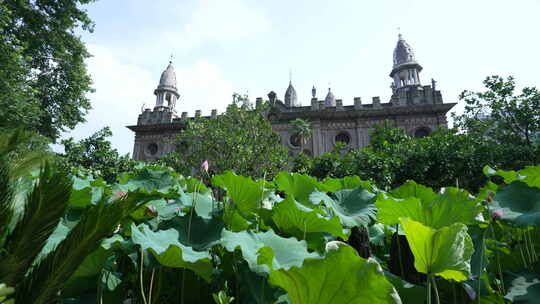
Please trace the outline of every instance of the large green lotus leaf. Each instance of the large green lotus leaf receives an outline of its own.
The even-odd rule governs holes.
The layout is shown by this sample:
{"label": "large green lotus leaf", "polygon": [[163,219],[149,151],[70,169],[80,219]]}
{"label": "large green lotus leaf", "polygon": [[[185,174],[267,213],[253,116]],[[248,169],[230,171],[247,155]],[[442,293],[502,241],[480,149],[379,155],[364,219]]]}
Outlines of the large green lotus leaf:
{"label": "large green lotus leaf", "polygon": [[213,177],[212,182],[214,186],[220,187],[227,191],[227,195],[231,201],[238,209],[241,215],[245,217],[252,217],[254,210],[261,206],[262,201],[268,193],[264,186],[266,181],[254,181],[250,178],[242,176],[239,176],[228,170],[226,173],[219,175]]}
{"label": "large green lotus leaf", "polygon": [[320,183],[327,189],[323,189],[327,192],[333,192],[337,191],[341,189],[353,189],[361,186],[362,187],[368,189],[372,191],[375,189],[371,182],[362,180],[357,176],[348,176],[341,178],[326,178]]}
{"label": "large green lotus leaf", "polygon": [[182,179],[181,179],[179,183],[184,187],[183,191],[188,192],[193,192],[204,193],[208,191],[209,191],[208,187],[201,181],[191,177],[188,178]]}
{"label": "large green lotus leaf", "polygon": [[318,205],[321,201],[334,212],[333,213],[339,217],[342,224],[347,227],[360,226],[367,226],[376,217],[375,198],[376,195],[362,187],[358,187],[354,189],[344,189],[334,192],[335,200],[326,194],[318,191],[311,194],[310,199],[314,204]]}
{"label": "large green lotus leaf", "polygon": [[431,203],[435,199],[437,195],[431,188],[418,184],[413,181],[407,181],[406,183],[395,189],[390,192],[390,195],[395,198],[404,199],[412,197],[418,198],[421,202],[426,203]]}
{"label": "large green lotus leaf", "polygon": [[401,303],[392,285],[379,270],[381,266],[373,260],[367,260],[358,256],[353,248],[348,245],[328,253],[324,259],[307,259],[302,267],[293,267],[288,270],[284,269],[274,270],[270,273],[269,282],[286,290],[293,304],[318,303],[316,304],[355,303]]}
{"label": "large green lotus leaf", "polygon": [[437,230],[406,218],[400,219],[407,239],[415,259],[415,268],[420,272],[427,274],[429,273],[457,281],[463,281],[468,279],[471,269],[470,262],[473,251],[473,244],[471,238],[467,232],[467,226],[460,223],[455,223],[450,226],[441,228]]}
{"label": "large green lotus leaf", "polygon": [[512,183],[496,193],[491,210],[502,209],[503,213],[501,218],[520,226],[533,226],[540,225],[540,189],[535,187],[530,187],[526,184],[518,181]]}
{"label": "large green lotus leaf", "polygon": [[309,198],[311,193],[316,190],[323,190],[326,188],[315,178],[307,175],[301,174],[284,172],[280,172],[274,180],[279,190],[284,191],[286,195],[291,197],[302,204],[309,206],[313,206],[312,205]]}
{"label": "large green lotus leaf", "polygon": [[[432,198],[428,191],[422,191],[420,198],[416,197],[395,198],[392,196],[382,193],[378,195],[377,200],[375,204],[378,209],[377,217],[379,222],[387,225],[394,225],[399,223],[399,218],[409,218],[436,229],[456,223],[471,224],[475,222],[475,218],[480,211],[481,206],[478,203],[475,198],[470,196],[468,192],[460,189],[450,187],[444,189],[444,192],[439,194]],[[400,191],[399,194],[403,197],[407,191]],[[433,198],[430,202],[425,200]]]}
{"label": "large green lotus leaf", "polygon": [[186,193],[180,192],[180,198],[178,199],[182,206],[181,208],[188,207],[195,207],[195,210],[198,215],[209,220],[212,216],[212,212],[218,208],[217,203],[213,199],[212,194],[208,191],[204,193],[192,192],[194,193]]}
{"label": "large green lotus leaf", "polygon": [[132,223],[131,230],[131,236],[133,243],[139,245],[142,249],[149,250],[160,264],[167,267],[180,268],[186,268],[192,270],[206,280],[209,281],[211,276],[212,270],[211,258],[209,253],[205,251],[204,252],[196,251],[192,248],[184,245],[178,241],[179,237],[179,233],[176,229],[171,229],[154,232],[145,224],[142,224],[137,227]]}
{"label": "large green lotus leaf", "polygon": [[284,238],[279,236],[272,230],[257,233],[250,231],[232,232],[227,230],[223,230],[220,244],[224,246],[228,251],[232,252],[238,248],[240,249],[244,258],[252,270],[258,273],[269,273],[270,268],[277,269],[287,269],[293,266],[301,266],[303,262],[306,258],[316,258],[321,256],[315,253],[308,253],[307,248],[306,241],[299,241],[295,238]]}
{"label": "large green lotus leaf", "polygon": [[223,220],[227,229],[234,232],[238,232],[249,229],[250,224],[251,223],[239,214],[238,209],[225,205],[224,211]]}
{"label": "large green lotus leaf", "polygon": [[338,236],[343,238],[347,237],[343,233],[343,228],[338,217],[333,217],[329,219],[324,217],[318,211],[303,206],[296,202],[291,197],[287,197],[284,201],[276,204],[273,209],[272,219],[281,232],[297,237],[299,239],[303,239],[306,233],[319,232],[327,233],[337,237]]}
{"label": "large green lotus leaf", "polygon": [[427,296],[427,289],[425,286],[413,284],[401,279],[401,278],[390,273],[385,273],[386,277],[392,284],[397,291],[401,300],[403,304],[416,304],[423,301]]}
{"label": "large green lotus leaf", "polygon": [[540,274],[536,273],[520,273],[516,274],[512,273],[506,273],[505,278],[505,286],[509,286],[505,298],[515,303],[520,304],[537,303],[540,298]]}
{"label": "large green lotus leaf", "polygon": [[458,222],[467,225],[475,223],[475,217],[481,212],[481,207],[475,198],[470,195],[467,191],[452,187],[444,188],[443,194],[438,194],[430,206],[432,215],[430,227],[438,228],[451,225]]}
{"label": "large green lotus leaf", "polygon": [[268,276],[264,274],[258,274],[253,272],[244,264],[240,264],[238,272],[240,281],[240,291],[242,303],[259,304],[274,304],[283,303],[278,298],[286,293],[283,290],[268,284]]}
{"label": "large green lotus leaf", "polygon": [[207,219],[194,214],[192,215],[188,214],[175,217],[167,221],[160,223],[159,228],[162,230],[173,228],[179,233],[179,241],[183,244],[191,247],[195,250],[200,251],[207,250],[220,239],[222,230],[223,230],[224,226],[221,213],[217,213],[214,217]]}
{"label": "large green lotus leaf", "polygon": [[387,225],[394,225],[399,223],[399,218],[408,218],[427,224],[429,221],[429,217],[425,207],[419,198],[411,197],[399,199],[390,196],[384,193],[378,193],[375,205],[378,208],[377,217],[378,222]]}
{"label": "large green lotus leaf", "polygon": [[115,190],[126,192],[131,191],[143,190],[149,192],[157,191],[158,193],[167,194],[173,191],[177,191],[180,186],[179,183],[180,179],[176,176],[174,172],[169,169],[156,166],[146,166],[136,171],[136,173],[128,173],[124,174],[119,177],[119,184],[117,184]]}
{"label": "large green lotus leaf", "polygon": [[525,168],[516,172],[517,171],[495,170],[488,166],[484,167],[484,174],[488,176],[497,175],[503,177],[506,184],[510,184],[516,181],[520,181],[526,184],[531,187],[540,188],[540,165],[535,166],[528,166]]}
{"label": "large green lotus leaf", "polygon": [[71,207],[82,208],[92,204],[96,204],[102,198],[104,194],[108,194],[112,191],[102,179],[95,180],[88,176],[87,176],[82,178],[80,177],[72,177],[73,185],[72,190],[70,195],[69,204]]}

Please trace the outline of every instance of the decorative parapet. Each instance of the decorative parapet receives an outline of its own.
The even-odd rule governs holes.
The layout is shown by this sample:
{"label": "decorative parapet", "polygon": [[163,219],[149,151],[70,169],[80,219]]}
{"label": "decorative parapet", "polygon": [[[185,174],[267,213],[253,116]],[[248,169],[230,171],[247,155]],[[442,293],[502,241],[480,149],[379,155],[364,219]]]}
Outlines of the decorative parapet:
{"label": "decorative parapet", "polygon": [[354,97],[354,109],[356,110],[360,110],[362,108],[362,104],[361,97]]}
{"label": "decorative parapet", "polygon": [[317,98],[312,98],[311,101],[311,110],[315,111],[318,110],[319,110],[319,100],[318,102]]}
{"label": "decorative parapet", "polygon": [[377,96],[372,98],[373,108],[380,108],[381,106],[380,99],[381,98]]}
{"label": "decorative parapet", "polygon": [[343,103],[342,99],[337,99],[336,102],[336,111],[341,111],[345,110],[343,108]]}

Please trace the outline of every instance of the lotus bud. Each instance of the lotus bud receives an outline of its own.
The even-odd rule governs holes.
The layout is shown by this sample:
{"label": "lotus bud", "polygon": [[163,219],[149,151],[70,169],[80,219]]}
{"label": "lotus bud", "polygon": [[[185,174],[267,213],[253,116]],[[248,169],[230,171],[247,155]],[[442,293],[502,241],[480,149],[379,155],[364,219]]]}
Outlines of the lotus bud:
{"label": "lotus bud", "polygon": [[205,160],[201,165],[201,169],[206,172],[208,172],[209,165],[207,160]]}
{"label": "lotus bud", "polygon": [[492,212],[492,219],[495,220],[501,219],[504,213],[502,209],[499,209]]}

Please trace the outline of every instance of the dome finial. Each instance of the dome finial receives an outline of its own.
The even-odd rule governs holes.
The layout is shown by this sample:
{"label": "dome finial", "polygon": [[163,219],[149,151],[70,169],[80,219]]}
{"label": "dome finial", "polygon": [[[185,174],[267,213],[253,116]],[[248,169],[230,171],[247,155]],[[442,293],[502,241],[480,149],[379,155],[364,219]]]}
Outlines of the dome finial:
{"label": "dome finial", "polygon": [[170,57],[169,64],[172,64],[174,57],[175,56],[171,53]]}
{"label": "dome finial", "polygon": [[292,70],[293,69],[289,68],[289,83],[292,84]]}
{"label": "dome finial", "polygon": [[403,40],[403,37],[401,33],[400,27],[397,27],[398,35],[398,40]]}

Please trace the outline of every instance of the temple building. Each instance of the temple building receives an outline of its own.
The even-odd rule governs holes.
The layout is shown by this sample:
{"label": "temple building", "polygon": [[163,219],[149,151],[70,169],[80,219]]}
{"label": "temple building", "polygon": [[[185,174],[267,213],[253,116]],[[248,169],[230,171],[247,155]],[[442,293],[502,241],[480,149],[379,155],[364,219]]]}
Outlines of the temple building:
{"label": "temple building", "polygon": [[[443,103],[441,92],[436,89],[436,83],[432,78],[431,85],[422,85],[420,79],[421,65],[417,62],[412,49],[400,34],[393,55],[393,67],[389,75],[392,79],[392,95],[388,102],[381,102],[380,97],[373,97],[371,103],[364,103],[360,97],[355,97],[352,105],[343,105],[341,98],[337,100],[330,87],[323,100],[318,98],[316,87],[312,88],[312,97],[308,106],[302,106],[298,100],[296,91],[291,80],[285,92],[283,101],[279,100],[276,93],[272,91],[267,95],[272,109],[266,114],[275,132],[279,134],[283,145],[287,146],[291,155],[300,153],[300,141],[291,131],[291,121],[297,118],[309,121],[312,131],[311,138],[303,145],[304,153],[316,156],[331,151],[338,141],[344,143],[347,150],[360,148],[369,145],[369,131],[373,125],[382,123],[386,120],[392,122],[393,126],[404,129],[408,134],[417,137],[427,136],[438,126],[447,127],[446,114],[456,103]],[[152,161],[167,153],[174,151],[175,146],[171,139],[185,128],[190,119],[185,111],[180,117],[176,115],[175,105],[180,96],[173,66],[171,62],[161,76],[160,81],[155,91],[156,101],[154,109],[146,109],[138,116],[137,125],[127,127],[135,133],[133,158],[137,160]],[[217,118],[217,110],[212,110],[210,118]],[[262,104],[263,98],[256,98],[256,105]],[[195,117],[200,116],[202,111],[196,110]]]}

